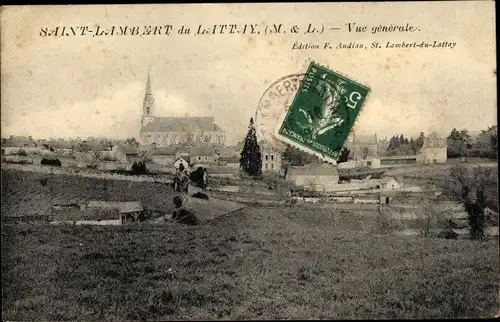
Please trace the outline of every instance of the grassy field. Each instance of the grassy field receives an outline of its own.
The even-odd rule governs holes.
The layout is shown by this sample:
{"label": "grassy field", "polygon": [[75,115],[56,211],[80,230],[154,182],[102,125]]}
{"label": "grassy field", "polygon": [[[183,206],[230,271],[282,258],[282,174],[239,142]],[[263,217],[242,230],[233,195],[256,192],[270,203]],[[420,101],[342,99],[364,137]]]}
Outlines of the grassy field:
{"label": "grassy field", "polygon": [[[144,224],[112,227],[56,226],[25,224],[2,224],[2,316],[4,320],[105,320],[146,319],[150,320],[332,318],[447,318],[492,316],[499,308],[499,254],[498,240],[483,242],[383,235],[376,234],[373,216],[330,209],[262,208],[248,206],[233,214],[194,228],[167,223],[160,225]],[[35,205],[41,210],[53,201],[42,199],[51,196],[64,200],[86,193],[94,198],[90,183],[80,179],[80,186],[69,178],[50,178],[45,186],[38,184],[38,178],[2,172],[2,215],[20,215]],[[137,197],[154,206],[166,208],[171,199],[154,200],[169,195],[169,189],[160,187],[134,186],[134,190],[128,191],[128,183],[118,183],[111,188],[113,198]],[[57,194],[44,192],[51,181],[64,187]],[[23,197],[28,206],[10,200]],[[36,204],[28,201],[37,195]]]}
{"label": "grassy field", "polygon": [[87,200],[132,201],[139,201],[147,208],[169,212],[173,211],[172,200],[173,195],[172,188],[167,184],[157,183],[137,182],[121,180],[100,179],[70,175],[52,175],[34,172],[1,169],[2,189],[1,193],[2,199],[1,210],[2,218],[9,217],[27,216],[42,217],[53,204],[60,203],[76,203]]}
{"label": "grassy field", "polygon": [[[387,175],[391,175],[402,176],[405,184],[428,185],[428,184],[436,186],[442,189],[446,189],[450,182],[451,178],[449,177],[451,168],[453,167],[453,164],[438,164],[434,165],[417,166],[409,168],[391,170],[384,173]],[[478,165],[486,166],[491,169],[490,178],[490,182],[488,183],[486,191],[487,195],[487,203],[490,208],[498,212],[499,199],[498,198],[499,193],[498,178],[498,166],[491,163],[481,162],[479,163],[463,163],[462,166],[469,167],[480,166]]]}

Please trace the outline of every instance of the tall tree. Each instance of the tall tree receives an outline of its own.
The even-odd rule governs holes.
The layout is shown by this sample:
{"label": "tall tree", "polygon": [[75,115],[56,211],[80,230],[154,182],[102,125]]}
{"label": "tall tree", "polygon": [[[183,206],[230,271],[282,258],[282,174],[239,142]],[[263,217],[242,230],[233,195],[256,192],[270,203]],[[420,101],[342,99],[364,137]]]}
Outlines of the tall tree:
{"label": "tall tree", "polygon": [[416,142],[412,137],[409,142],[409,148],[412,153],[415,154],[417,153],[419,149],[418,150]]}
{"label": "tall tree", "polygon": [[345,147],[342,148],[338,161],[337,162],[337,163],[341,163],[346,162],[348,161],[348,157],[350,153],[350,150]]}
{"label": "tall tree", "polygon": [[448,147],[447,151],[448,157],[464,157],[467,155],[467,151],[472,148],[471,142],[471,138],[467,130],[463,129],[458,131],[454,128],[451,132],[447,139],[447,143]]}
{"label": "tall tree", "polygon": [[419,151],[421,147],[422,148],[424,141],[425,137],[424,132],[421,132],[419,136],[415,141],[415,146],[418,152],[418,149]]}
{"label": "tall tree", "polygon": [[250,119],[248,134],[247,132],[243,149],[241,153],[240,162],[240,166],[243,171],[252,176],[256,176],[261,174],[262,169],[262,165],[261,154],[256,135],[256,131],[254,123],[253,118]]}

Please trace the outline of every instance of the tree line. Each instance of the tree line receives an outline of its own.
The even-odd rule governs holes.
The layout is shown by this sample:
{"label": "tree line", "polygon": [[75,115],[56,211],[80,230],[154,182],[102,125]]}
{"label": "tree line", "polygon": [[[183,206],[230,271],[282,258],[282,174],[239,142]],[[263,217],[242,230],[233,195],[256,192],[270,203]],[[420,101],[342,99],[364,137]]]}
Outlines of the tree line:
{"label": "tree line", "polygon": [[[447,148],[447,158],[468,157],[497,158],[498,148],[497,127],[495,126],[483,131],[476,137],[472,137],[466,129],[457,130],[455,127],[446,138]],[[422,131],[416,139],[406,137],[402,134],[398,135],[393,135],[388,142],[387,146],[382,149],[381,154],[391,156],[416,154],[422,148],[424,141],[426,135]]]}

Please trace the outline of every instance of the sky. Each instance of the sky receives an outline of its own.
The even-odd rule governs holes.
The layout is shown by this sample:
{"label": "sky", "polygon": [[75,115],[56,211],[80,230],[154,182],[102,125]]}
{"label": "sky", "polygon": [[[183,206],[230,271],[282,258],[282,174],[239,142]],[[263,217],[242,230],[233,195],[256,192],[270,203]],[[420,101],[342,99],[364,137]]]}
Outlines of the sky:
{"label": "sky", "polygon": [[[282,76],[300,72],[309,60],[314,60],[369,87],[371,91],[355,126],[356,133],[370,134],[377,133],[379,137],[402,133],[409,136],[431,131],[446,134],[453,128],[465,128],[471,131],[479,131],[497,123],[496,90],[495,28],[494,2],[490,1],[391,3],[370,3],[206,4],[202,5],[180,4],[85,6],[3,6],[1,15],[1,135],[30,135],[39,138],[102,136],[112,138],[138,137],[147,72],[151,70],[152,87],[156,103],[155,116],[213,116],[217,124],[226,131],[229,144],[242,140],[247,132],[249,119],[255,115],[259,100],[269,85]],[[310,23],[341,28],[318,35],[293,34],[267,35],[178,35],[175,30],[182,25],[190,27],[193,34],[198,25],[245,24],[267,24],[299,25],[302,30]],[[84,26],[94,27],[161,25],[174,25],[173,35],[93,37],[89,36],[43,37],[39,33],[43,27]],[[294,42],[325,44],[387,42],[436,41],[456,42],[455,48],[425,49],[291,50]],[[371,26],[395,24],[402,25],[408,22],[421,29],[417,32],[370,33]],[[350,22],[368,26],[368,33],[349,33],[345,25]]]}

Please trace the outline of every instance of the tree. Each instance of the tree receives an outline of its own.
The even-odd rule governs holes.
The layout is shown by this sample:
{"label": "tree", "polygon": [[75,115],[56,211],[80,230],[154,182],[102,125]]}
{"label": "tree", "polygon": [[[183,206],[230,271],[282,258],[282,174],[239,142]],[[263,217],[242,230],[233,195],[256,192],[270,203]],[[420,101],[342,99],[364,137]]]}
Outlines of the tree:
{"label": "tree", "polygon": [[472,148],[471,139],[470,135],[469,135],[467,130],[463,129],[458,131],[454,128],[451,132],[447,139],[447,143],[448,147],[447,151],[448,157],[463,157],[467,156],[467,150]]}
{"label": "tree", "polygon": [[139,161],[138,162],[134,162],[131,169],[132,174],[137,175],[146,174],[148,173],[145,162]]}
{"label": "tree", "polygon": [[248,174],[252,176],[257,176],[261,174],[262,170],[262,164],[260,148],[258,144],[256,134],[256,130],[254,124],[253,118],[250,118],[249,129],[245,141],[243,149],[241,153],[240,162],[240,166],[243,171]]}
{"label": "tree", "polygon": [[348,161],[348,157],[350,153],[350,150],[344,147],[342,149],[338,160],[337,163],[341,163],[346,162]]}
{"label": "tree", "polygon": [[419,148],[417,148],[417,144],[415,140],[412,137],[409,142],[409,148],[412,153],[415,154],[418,152]]}
{"label": "tree", "polygon": [[463,205],[468,215],[470,238],[474,240],[480,240],[484,239],[484,231],[486,223],[486,217],[484,212],[487,206],[487,189],[489,188],[492,179],[491,172],[491,168],[479,167],[473,168],[471,172],[469,168],[458,165],[451,169],[450,174],[450,179],[447,185],[447,190],[459,199]]}
{"label": "tree", "polygon": [[420,150],[422,148],[424,141],[425,137],[424,132],[421,132],[419,136],[415,141],[415,148],[417,149],[416,151]]}
{"label": "tree", "polygon": [[126,141],[127,144],[134,144],[138,143],[136,139],[134,138],[127,138]]}

